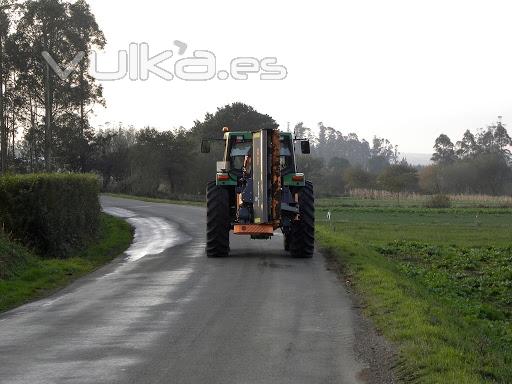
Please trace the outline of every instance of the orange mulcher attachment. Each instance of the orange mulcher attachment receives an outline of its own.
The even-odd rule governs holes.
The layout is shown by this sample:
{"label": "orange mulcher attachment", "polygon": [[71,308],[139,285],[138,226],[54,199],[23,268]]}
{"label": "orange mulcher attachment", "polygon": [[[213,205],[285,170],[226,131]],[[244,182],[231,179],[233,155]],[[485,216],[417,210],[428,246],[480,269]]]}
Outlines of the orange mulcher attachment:
{"label": "orange mulcher attachment", "polygon": [[[234,234],[241,235],[248,235],[262,237],[269,237],[273,235],[275,229],[279,228],[281,224],[281,195],[282,191],[281,180],[280,149],[281,146],[279,129],[261,131],[253,135],[253,156],[246,156],[244,163],[244,172],[252,173],[253,179],[253,193],[259,203],[255,208],[255,224],[238,224],[234,225]],[[239,193],[236,200],[238,210],[241,201],[241,197]],[[270,167],[271,174],[270,179],[267,173]]]}

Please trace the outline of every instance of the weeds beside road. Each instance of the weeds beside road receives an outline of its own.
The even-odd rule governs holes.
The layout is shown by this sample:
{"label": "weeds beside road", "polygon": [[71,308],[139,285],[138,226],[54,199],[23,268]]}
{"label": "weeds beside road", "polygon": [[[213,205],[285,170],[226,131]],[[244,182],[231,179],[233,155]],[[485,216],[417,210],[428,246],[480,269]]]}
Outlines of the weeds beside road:
{"label": "weeds beside road", "polygon": [[132,228],[123,220],[102,214],[98,236],[83,251],[76,252],[67,259],[47,257],[43,258],[36,255],[25,247],[11,242],[4,236],[0,237],[0,256],[15,253],[17,257],[9,257],[8,260],[15,260],[16,264],[3,265],[0,280],[0,312],[13,308],[29,301],[43,297],[68,284],[72,281],[98,268],[124,252],[132,242]]}

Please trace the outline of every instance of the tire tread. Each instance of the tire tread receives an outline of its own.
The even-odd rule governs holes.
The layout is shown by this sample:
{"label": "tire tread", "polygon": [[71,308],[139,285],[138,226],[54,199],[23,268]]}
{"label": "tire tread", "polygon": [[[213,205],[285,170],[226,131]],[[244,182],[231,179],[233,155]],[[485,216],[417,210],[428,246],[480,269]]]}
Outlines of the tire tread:
{"label": "tire tread", "polygon": [[229,198],[228,191],[224,188],[217,186],[215,181],[208,183],[206,194],[207,196],[207,207],[206,252],[207,256],[212,258],[229,256],[229,235],[230,227],[229,204]]}

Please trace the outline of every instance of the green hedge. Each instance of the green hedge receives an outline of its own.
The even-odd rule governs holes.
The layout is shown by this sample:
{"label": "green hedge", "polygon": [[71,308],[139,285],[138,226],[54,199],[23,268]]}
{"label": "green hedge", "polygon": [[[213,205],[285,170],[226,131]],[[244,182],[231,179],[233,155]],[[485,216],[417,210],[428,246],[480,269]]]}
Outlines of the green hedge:
{"label": "green hedge", "polygon": [[5,232],[12,238],[34,249],[43,256],[54,257],[66,257],[71,252],[82,247],[95,235],[99,225],[100,216],[99,191],[99,184],[95,176],[91,175],[67,174],[34,174],[30,175],[4,176],[0,177],[0,224]]}

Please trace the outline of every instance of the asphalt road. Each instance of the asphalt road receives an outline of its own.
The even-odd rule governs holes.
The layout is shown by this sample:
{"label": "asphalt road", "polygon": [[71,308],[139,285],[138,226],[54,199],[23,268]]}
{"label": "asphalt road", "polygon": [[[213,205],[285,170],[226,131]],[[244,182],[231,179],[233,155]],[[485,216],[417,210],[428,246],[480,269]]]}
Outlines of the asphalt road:
{"label": "asphalt road", "polygon": [[354,349],[354,312],[350,299],[334,274],[326,270],[322,256],[318,254],[311,260],[291,259],[283,250],[282,235],[268,241],[254,241],[244,237],[232,237],[230,258],[208,260],[204,254],[205,236],[205,212],[203,208],[169,205],[103,197],[102,202],[105,211],[124,217],[136,227],[135,242],[125,255],[49,298],[26,305],[0,316],[0,383],[138,383],[237,383],[358,383],[365,365],[357,361]]}

